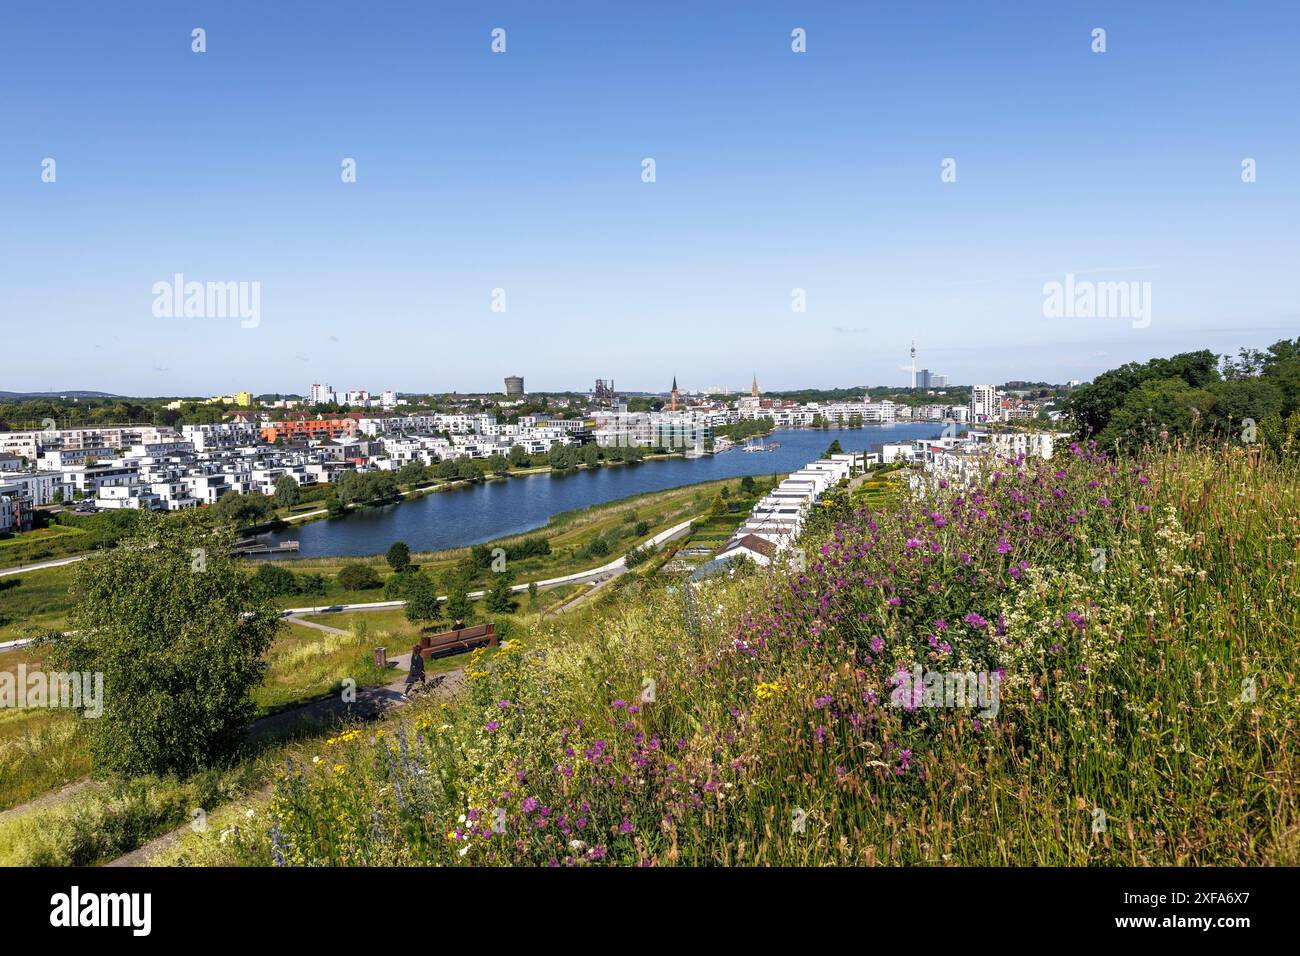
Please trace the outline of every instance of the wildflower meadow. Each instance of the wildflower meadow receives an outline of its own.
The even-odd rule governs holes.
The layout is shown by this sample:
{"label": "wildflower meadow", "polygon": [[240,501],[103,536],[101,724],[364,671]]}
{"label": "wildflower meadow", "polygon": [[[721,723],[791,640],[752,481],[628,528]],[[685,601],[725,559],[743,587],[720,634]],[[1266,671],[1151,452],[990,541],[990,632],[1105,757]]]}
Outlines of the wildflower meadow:
{"label": "wildflower meadow", "polygon": [[1295,461],[1253,456],[1241,447],[1164,444],[1120,459],[1078,443],[1050,460],[993,459],[970,481],[933,481],[881,510],[859,512],[803,546],[803,558],[692,586],[632,573],[590,610],[545,621],[467,669],[467,690],[455,701],[411,706],[394,721],[348,729],[288,764],[260,812],[194,838],[179,861],[260,865],[1252,865],[1300,863],[1297,653],[1300,489]]}

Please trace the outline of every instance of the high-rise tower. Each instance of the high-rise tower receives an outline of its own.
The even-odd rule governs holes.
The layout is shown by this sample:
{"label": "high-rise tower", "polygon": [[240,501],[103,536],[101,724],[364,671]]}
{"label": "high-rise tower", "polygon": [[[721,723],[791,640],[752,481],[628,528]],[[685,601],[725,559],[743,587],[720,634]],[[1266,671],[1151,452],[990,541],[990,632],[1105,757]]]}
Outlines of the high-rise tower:
{"label": "high-rise tower", "polygon": [[911,356],[911,388],[915,389],[917,385],[916,352],[914,339],[911,344],[910,354]]}

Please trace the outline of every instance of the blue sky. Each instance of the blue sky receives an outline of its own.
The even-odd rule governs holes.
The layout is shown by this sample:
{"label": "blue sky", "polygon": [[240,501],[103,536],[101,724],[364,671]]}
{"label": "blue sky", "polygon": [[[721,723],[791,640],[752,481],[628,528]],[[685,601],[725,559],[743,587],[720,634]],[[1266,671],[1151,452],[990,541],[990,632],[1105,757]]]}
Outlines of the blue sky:
{"label": "blue sky", "polygon": [[[500,389],[503,375],[523,374],[530,389],[588,388],[597,376],[629,389],[747,385],[754,371],[765,388],[904,383],[908,343],[916,338],[920,363],[960,382],[1086,378],[1122,362],[1206,346],[1223,352],[1300,334],[1295,286],[1300,215],[1300,6],[1293,3],[413,3],[81,2],[0,7],[0,321],[6,331],[0,390],[89,388],[138,395],[305,390],[312,383],[419,391]],[[179,272],[188,280],[261,282],[260,325],[243,329],[236,318],[154,318],[152,285]],[[1043,284],[1065,277],[1151,282],[1151,321],[1043,317]],[[492,28],[506,29],[507,53],[489,50]],[[807,54],[790,51],[793,28],[807,30]],[[357,160],[357,183],[340,182],[343,158]],[[192,28],[207,30],[207,53],[191,52]],[[1257,160],[1258,182],[1240,181],[1244,157]],[[940,182],[940,162],[956,159],[957,182]],[[57,160],[57,182],[41,182],[43,158]],[[1090,51],[1094,27],[1107,30],[1105,54]],[[655,159],[657,182],[641,182],[642,158]],[[791,311],[793,288],[806,289],[807,312]],[[506,312],[490,311],[494,288],[506,289]]]}

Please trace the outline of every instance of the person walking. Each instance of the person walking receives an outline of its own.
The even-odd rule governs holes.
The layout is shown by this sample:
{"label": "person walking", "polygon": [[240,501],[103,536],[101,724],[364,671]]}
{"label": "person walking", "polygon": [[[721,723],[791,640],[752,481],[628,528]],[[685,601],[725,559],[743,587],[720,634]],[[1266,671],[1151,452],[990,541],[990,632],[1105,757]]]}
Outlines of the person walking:
{"label": "person walking", "polygon": [[413,646],[406,685],[403,695],[405,697],[410,693],[414,684],[418,682],[423,689],[426,680],[424,659],[422,655],[420,645]]}

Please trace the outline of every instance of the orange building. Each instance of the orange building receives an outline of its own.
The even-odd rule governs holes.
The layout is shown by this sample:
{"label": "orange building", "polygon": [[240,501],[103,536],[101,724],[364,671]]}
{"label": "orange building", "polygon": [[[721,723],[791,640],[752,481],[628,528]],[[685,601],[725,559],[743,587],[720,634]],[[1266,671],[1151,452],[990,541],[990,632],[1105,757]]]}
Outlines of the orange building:
{"label": "orange building", "polygon": [[275,422],[261,429],[262,439],[268,443],[273,443],[282,438],[287,441],[306,439],[330,439],[355,433],[357,426],[356,420],[351,418],[330,418],[328,419],[300,419]]}

